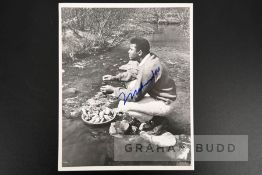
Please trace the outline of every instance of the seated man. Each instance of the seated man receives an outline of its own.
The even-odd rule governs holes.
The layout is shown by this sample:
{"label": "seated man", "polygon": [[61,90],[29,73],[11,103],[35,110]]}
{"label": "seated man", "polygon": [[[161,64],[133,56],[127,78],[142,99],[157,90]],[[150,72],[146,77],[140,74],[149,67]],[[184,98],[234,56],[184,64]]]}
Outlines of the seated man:
{"label": "seated man", "polygon": [[139,66],[139,70],[133,86],[127,88],[117,87],[113,87],[109,85],[104,86],[100,87],[102,92],[108,94],[112,94],[117,97],[120,101],[118,107],[119,111],[128,113],[131,116],[135,117],[141,122],[146,122],[150,120],[155,116],[161,116],[166,117],[173,111],[174,107],[173,103],[176,98],[176,88],[175,83],[172,78],[169,77],[167,68],[161,63],[159,58],[154,54],[150,52],[150,45],[148,41],[143,38],[137,37],[130,40],[130,48],[128,52],[130,59],[136,60],[140,63]]}

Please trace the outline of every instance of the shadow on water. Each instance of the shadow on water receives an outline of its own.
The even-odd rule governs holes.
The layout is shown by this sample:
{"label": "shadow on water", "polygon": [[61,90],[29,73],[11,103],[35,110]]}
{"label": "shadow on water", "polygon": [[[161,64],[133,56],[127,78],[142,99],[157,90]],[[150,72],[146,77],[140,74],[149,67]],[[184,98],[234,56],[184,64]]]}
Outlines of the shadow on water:
{"label": "shadow on water", "polygon": [[109,157],[108,154],[110,150],[110,145],[114,141],[110,137],[108,133],[108,126],[97,127],[87,126],[83,123],[81,119],[74,119],[73,121],[70,119],[64,119],[63,122],[63,166],[71,166],[104,165],[106,157]]}
{"label": "shadow on water", "polygon": [[[113,160],[113,138],[108,134],[109,125],[98,127],[94,127],[84,124],[80,118],[70,119],[63,117],[62,122],[62,147],[62,162],[64,167],[69,166],[114,165]],[[104,85],[102,81],[102,76],[107,74],[116,75],[119,71],[118,66],[125,64],[129,61],[127,50],[128,51],[129,44],[127,43],[112,49],[108,52],[101,54],[83,57],[85,58],[79,61],[86,65],[81,68],[77,67],[73,67],[73,65],[63,65],[64,72],[63,75],[63,89],[75,88],[79,91],[76,95],[84,101],[94,96],[99,90],[102,85]],[[150,41],[152,50],[161,53],[161,56],[171,57],[173,52],[189,53],[189,44],[179,33],[177,26],[169,25],[171,26],[158,26],[159,31],[154,34],[145,37]],[[173,131],[179,133],[187,133],[189,127],[186,123],[180,130]],[[122,86],[118,83],[114,83],[115,86]],[[177,112],[175,115],[181,117]]]}

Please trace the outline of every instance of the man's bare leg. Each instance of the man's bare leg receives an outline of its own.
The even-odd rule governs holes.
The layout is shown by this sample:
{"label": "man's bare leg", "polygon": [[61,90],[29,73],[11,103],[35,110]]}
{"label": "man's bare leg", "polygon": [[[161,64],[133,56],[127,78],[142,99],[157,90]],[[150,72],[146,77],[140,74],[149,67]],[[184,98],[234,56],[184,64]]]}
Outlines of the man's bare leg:
{"label": "man's bare leg", "polygon": [[128,111],[127,113],[131,116],[136,118],[137,119],[141,122],[144,123],[142,122],[146,122],[152,119],[153,117],[154,116],[150,115],[144,113],[133,111]]}

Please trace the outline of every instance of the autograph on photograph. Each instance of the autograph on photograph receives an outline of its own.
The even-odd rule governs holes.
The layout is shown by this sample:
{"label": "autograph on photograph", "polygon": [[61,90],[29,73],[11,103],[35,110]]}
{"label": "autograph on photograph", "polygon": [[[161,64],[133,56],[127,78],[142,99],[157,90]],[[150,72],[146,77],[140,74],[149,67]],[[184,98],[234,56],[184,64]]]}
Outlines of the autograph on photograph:
{"label": "autograph on photograph", "polygon": [[132,98],[133,100],[134,96],[141,92],[145,86],[146,86],[155,79],[155,78],[158,74],[160,70],[160,67],[158,67],[158,68],[153,71],[154,70],[151,70],[152,74],[151,78],[146,82],[143,84],[142,82],[139,88],[130,93],[126,96],[127,95],[123,92],[122,91],[118,97],[118,100],[121,95],[123,95],[124,100],[123,100],[124,102],[124,106],[130,97],[131,100]]}

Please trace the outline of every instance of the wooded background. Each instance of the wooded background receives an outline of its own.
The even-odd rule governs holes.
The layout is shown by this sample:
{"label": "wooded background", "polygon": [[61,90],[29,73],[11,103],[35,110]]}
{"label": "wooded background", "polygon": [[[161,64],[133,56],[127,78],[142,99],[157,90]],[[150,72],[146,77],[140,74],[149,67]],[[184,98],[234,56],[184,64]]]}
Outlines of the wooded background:
{"label": "wooded background", "polygon": [[74,59],[74,57],[80,54],[90,54],[102,51],[116,46],[126,39],[133,36],[141,36],[155,32],[160,24],[172,24],[179,25],[185,36],[189,37],[189,8],[184,8],[181,7],[177,8],[121,8],[69,8],[62,8],[62,38],[63,48],[62,46],[63,59],[69,58]]}

